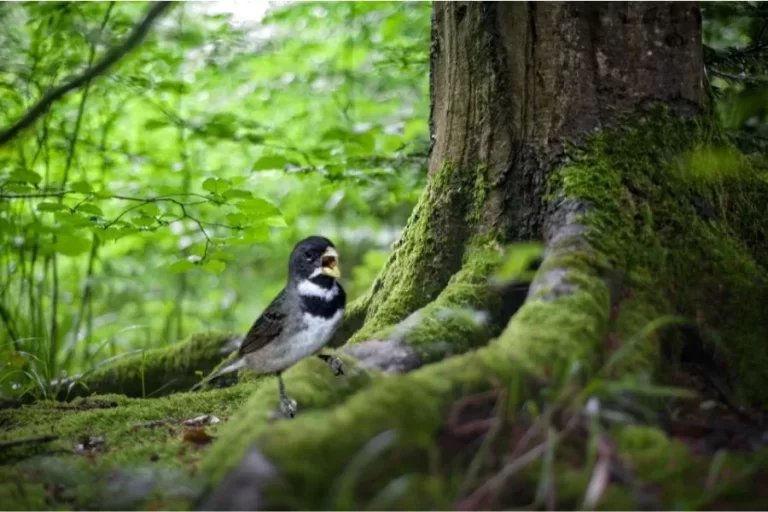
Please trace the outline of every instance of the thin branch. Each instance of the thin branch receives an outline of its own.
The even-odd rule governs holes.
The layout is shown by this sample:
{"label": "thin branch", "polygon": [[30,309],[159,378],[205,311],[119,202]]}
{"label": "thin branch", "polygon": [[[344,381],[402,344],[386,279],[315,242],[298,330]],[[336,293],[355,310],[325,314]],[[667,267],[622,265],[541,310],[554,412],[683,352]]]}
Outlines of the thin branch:
{"label": "thin branch", "polygon": [[31,125],[50,108],[53,103],[68,93],[85,85],[98,76],[102,74],[124,57],[146,37],[152,25],[159,16],[172,5],[172,2],[153,2],[142,20],[132,31],[121,45],[111,48],[98,63],[81,74],[71,78],[63,84],[46,93],[42,98],[23,115],[21,119],[9,128],[0,132],[0,146],[11,140],[20,132]]}

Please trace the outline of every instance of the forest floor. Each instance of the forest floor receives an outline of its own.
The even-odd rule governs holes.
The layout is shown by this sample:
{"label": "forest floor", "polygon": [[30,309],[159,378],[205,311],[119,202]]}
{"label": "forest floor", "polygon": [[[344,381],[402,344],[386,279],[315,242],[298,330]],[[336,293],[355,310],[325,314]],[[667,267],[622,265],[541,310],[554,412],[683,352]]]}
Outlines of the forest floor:
{"label": "forest floor", "polygon": [[[763,452],[768,439],[767,412],[737,407],[713,378],[679,372],[669,384],[691,392],[690,396],[668,400],[650,416],[639,404],[601,404],[613,412],[615,425],[596,429],[588,410],[572,412],[564,399],[539,399],[540,415],[505,414],[507,391],[503,386],[467,396],[453,404],[434,437],[436,466],[454,492],[444,500],[420,503],[423,509],[453,508],[467,510],[503,509],[521,507],[584,508],[711,509],[758,508],[768,497],[768,462]],[[194,393],[182,392],[154,398],[134,398],[113,394],[80,397],[68,402],[44,401],[21,406],[5,406],[0,412],[0,509],[187,509],[196,507],[210,488],[207,477],[200,470],[200,463],[222,427],[259,387],[274,392],[272,379],[245,379],[233,386]],[[328,508],[357,508],[362,504],[329,495]],[[546,388],[545,382],[531,382],[531,396]]]}

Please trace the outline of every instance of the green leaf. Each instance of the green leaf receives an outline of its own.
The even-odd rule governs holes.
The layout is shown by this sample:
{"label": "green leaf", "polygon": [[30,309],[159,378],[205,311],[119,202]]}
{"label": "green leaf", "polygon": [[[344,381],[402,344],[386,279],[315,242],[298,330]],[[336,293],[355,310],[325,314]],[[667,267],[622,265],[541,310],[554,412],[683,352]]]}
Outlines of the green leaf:
{"label": "green leaf", "polygon": [[180,259],[169,266],[168,269],[171,273],[182,273],[193,269],[197,266],[186,259]]}
{"label": "green leaf", "polygon": [[231,213],[226,215],[226,217],[230,225],[235,226],[241,226],[247,223],[247,218],[244,214],[240,213]]}
{"label": "green leaf", "polygon": [[223,197],[226,199],[251,198],[253,194],[249,191],[238,189],[230,189],[223,192]]}
{"label": "green leaf", "polygon": [[329,129],[325,131],[321,137],[321,140],[326,141],[345,141],[349,139],[353,134],[349,131],[339,127],[335,127]]}
{"label": "green leaf", "polygon": [[69,211],[58,211],[54,212],[53,211],[54,219],[63,226],[70,228],[90,227],[93,223],[89,218],[81,214],[74,214]]}
{"label": "green leaf", "polygon": [[280,228],[284,228],[288,226],[283,216],[273,216],[266,219],[265,223],[269,226]]}
{"label": "green leaf", "polygon": [[98,216],[103,218],[103,213],[101,209],[97,206],[93,204],[89,203],[85,203],[78,206],[77,211]]}
{"label": "green leaf", "polygon": [[219,274],[223,272],[226,268],[226,263],[222,261],[216,260],[212,260],[207,262],[202,265],[203,269],[213,274]]}
{"label": "green leaf", "polygon": [[535,271],[531,265],[538,259],[542,257],[543,252],[543,248],[542,244],[535,242],[521,242],[510,245],[507,249],[507,252],[501,265],[494,275],[495,279],[506,282],[517,280],[528,281],[532,278]]}
{"label": "green leaf", "polygon": [[13,181],[18,181],[31,184],[36,186],[43,178],[37,173],[29,170],[19,169],[21,170],[16,170],[10,173],[9,179]]}
{"label": "green leaf", "polygon": [[149,216],[153,217],[160,214],[160,209],[156,203],[157,202],[150,202],[137,209],[142,213]]}
{"label": "green leaf", "polygon": [[100,240],[105,241],[116,240],[131,234],[137,233],[140,231],[135,228],[124,228],[120,229],[112,227],[105,229],[98,228],[94,230],[94,231],[100,239]]}
{"label": "green leaf", "polygon": [[263,224],[258,224],[245,229],[243,239],[246,242],[251,243],[264,242],[269,240],[269,229],[267,225]]}
{"label": "green leaf", "polygon": [[37,205],[37,210],[41,212],[47,211],[52,212],[65,210],[69,210],[68,206],[58,203],[46,202],[42,202]]}
{"label": "green leaf", "polygon": [[266,139],[264,135],[262,134],[251,132],[249,132],[244,135],[245,139],[254,144],[262,144]]}
{"label": "green leaf", "polygon": [[91,249],[91,242],[89,239],[73,235],[57,235],[56,241],[53,247],[55,252],[68,256],[76,256],[86,252]]}
{"label": "green leaf", "polygon": [[34,192],[34,189],[29,186],[24,184],[14,183],[10,183],[4,186],[4,191],[11,193],[18,194],[24,194]]}
{"label": "green leaf", "polygon": [[284,156],[278,155],[266,155],[258,159],[253,165],[251,169],[252,172],[264,170],[282,170],[287,162],[287,160]]}
{"label": "green leaf", "polygon": [[147,120],[144,124],[144,129],[152,131],[164,128],[171,126],[168,120],[163,118],[156,118]]}
{"label": "green leaf", "polygon": [[231,253],[221,250],[217,250],[211,254],[210,258],[213,260],[230,261],[234,261],[235,257]]}
{"label": "green leaf", "polygon": [[273,204],[265,199],[258,197],[255,197],[239,202],[236,206],[247,213],[250,218],[255,219],[262,219],[274,216],[282,215],[279,209]]}
{"label": "green leaf", "polygon": [[370,153],[374,150],[375,146],[375,139],[374,135],[370,132],[365,132],[361,133],[353,134],[350,140],[354,144],[360,147],[356,149],[356,153],[363,154]]}
{"label": "green leaf", "polygon": [[224,179],[220,178],[209,178],[204,181],[202,185],[203,189],[212,193],[220,194],[227,190],[230,186],[228,181]]}
{"label": "green leaf", "polygon": [[71,185],[70,188],[73,191],[85,194],[92,192],[92,187],[87,182],[81,181],[80,182],[76,182]]}
{"label": "green leaf", "polygon": [[131,222],[135,225],[141,227],[146,227],[151,226],[155,224],[155,219],[151,217],[140,216],[142,217],[137,217],[132,219]]}

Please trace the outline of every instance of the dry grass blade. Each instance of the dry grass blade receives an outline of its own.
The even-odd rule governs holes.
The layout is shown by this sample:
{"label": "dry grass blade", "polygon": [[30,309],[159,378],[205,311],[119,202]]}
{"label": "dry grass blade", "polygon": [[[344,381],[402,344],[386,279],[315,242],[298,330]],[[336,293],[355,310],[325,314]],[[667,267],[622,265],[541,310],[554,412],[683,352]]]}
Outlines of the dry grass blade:
{"label": "dry grass blade", "polygon": [[581,508],[583,510],[591,510],[595,509],[606,490],[610,480],[615,452],[611,444],[603,437],[601,437],[598,444],[598,456]]}

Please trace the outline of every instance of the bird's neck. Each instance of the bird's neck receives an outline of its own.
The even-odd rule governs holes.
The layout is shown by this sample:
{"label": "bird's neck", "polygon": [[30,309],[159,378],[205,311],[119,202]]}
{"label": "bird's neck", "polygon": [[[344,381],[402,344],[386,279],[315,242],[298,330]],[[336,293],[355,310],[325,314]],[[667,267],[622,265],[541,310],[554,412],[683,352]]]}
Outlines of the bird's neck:
{"label": "bird's neck", "polygon": [[311,278],[306,279],[313,284],[318,286],[326,290],[332,289],[337,284],[335,279],[333,277],[323,274],[320,274],[309,277]]}
{"label": "bird's neck", "polygon": [[325,275],[318,275],[307,278],[298,281],[296,286],[299,295],[303,297],[314,297],[321,298],[328,301],[332,300],[339,292],[340,287],[333,277]]}
{"label": "bird's neck", "polygon": [[302,310],[305,314],[326,319],[337,317],[338,311],[343,311],[346,301],[346,296],[343,289],[332,277],[323,275],[304,279],[298,282],[296,289],[299,297]]}

